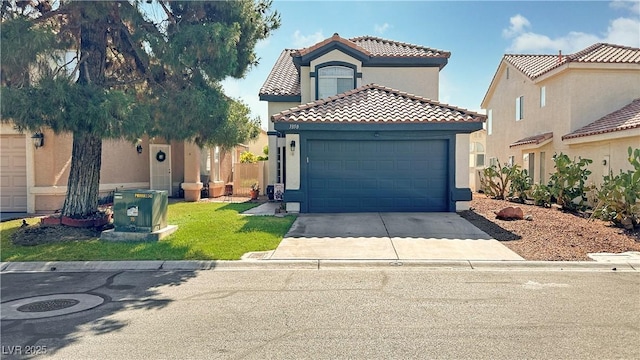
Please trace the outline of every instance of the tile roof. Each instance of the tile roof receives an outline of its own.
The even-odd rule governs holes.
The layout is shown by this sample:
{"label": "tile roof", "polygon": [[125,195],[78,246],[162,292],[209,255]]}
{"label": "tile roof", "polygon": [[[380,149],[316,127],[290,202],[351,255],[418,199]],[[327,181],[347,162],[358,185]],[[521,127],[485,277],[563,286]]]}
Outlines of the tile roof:
{"label": "tile roof", "polygon": [[299,96],[301,92],[300,87],[299,72],[292,60],[291,54],[298,50],[288,49],[283,50],[259,92],[259,95],[292,96]]}
{"label": "tile roof", "polygon": [[298,49],[287,49],[283,51],[277,61],[259,92],[259,96],[300,96],[300,86],[299,71],[292,58],[306,55],[333,42],[337,42],[357,51],[372,59],[381,58],[407,58],[426,59],[430,58],[441,59],[448,59],[451,54],[446,51],[369,36],[364,36],[348,39],[342,38],[337,33],[332,36],[308,48]]}
{"label": "tile roof", "polygon": [[446,122],[485,122],[486,116],[468,110],[462,109],[375,84],[368,84],[353,90],[331,97],[295,107],[281,112],[270,117],[275,122],[317,122],[338,123],[342,122],[357,123],[423,123]]}
{"label": "tile roof", "polygon": [[442,57],[449,58],[451,54],[450,52],[429,48],[417,45],[383,39],[381,38],[369,36],[360,36],[362,37],[351,38],[349,40],[370,53],[374,57]]}
{"label": "tile roof", "polygon": [[543,142],[552,138],[553,136],[553,132],[550,132],[546,133],[532,136],[522,139],[519,140],[509,145],[509,147],[514,147],[524,145],[533,144],[537,145]]}
{"label": "tile roof", "polygon": [[568,55],[536,55],[514,54],[505,54],[503,59],[532,79],[534,79],[552,70],[568,63],[615,63],[640,64],[640,48],[636,48],[604,43],[597,43],[576,53]]}
{"label": "tile roof", "polygon": [[640,128],[640,97],[624,107],[605,116],[569,134],[562,136],[563,140],[568,139],[593,135],[605,133],[614,132],[636,128]]}

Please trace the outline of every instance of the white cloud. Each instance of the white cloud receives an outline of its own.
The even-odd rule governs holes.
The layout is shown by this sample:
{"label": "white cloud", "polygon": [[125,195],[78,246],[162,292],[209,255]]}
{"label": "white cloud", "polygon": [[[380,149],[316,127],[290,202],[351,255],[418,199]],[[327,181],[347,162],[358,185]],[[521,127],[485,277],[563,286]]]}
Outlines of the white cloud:
{"label": "white cloud", "polygon": [[609,4],[611,8],[629,11],[634,14],[640,15],[640,1],[616,0],[614,0]]}
{"label": "white cloud", "polygon": [[390,27],[391,29],[391,25],[387,23],[385,23],[382,25],[375,24],[374,27],[374,31],[379,34],[384,34]]}
{"label": "white cloud", "polygon": [[303,35],[300,30],[296,30],[293,35],[293,41],[294,47],[298,48],[302,48],[310,46],[315,44],[325,39],[326,38],[323,34],[321,30],[309,35]]}
{"label": "white cloud", "polygon": [[510,38],[524,32],[525,28],[529,28],[531,25],[529,21],[523,15],[517,14],[510,18],[510,25],[508,29],[503,29],[503,37]]}
{"label": "white cloud", "polygon": [[[561,49],[566,54],[576,52],[596,43],[603,42],[636,47],[640,47],[640,19],[628,17],[621,17],[611,21],[609,26],[604,34],[592,34],[575,31],[553,38],[546,35],[531,31],[532,25],[523,15],[518,14],[510,18],[510,27],[503,29],[502,35],[506,38],[511,39],[511,43],[507,51],[513,53],[554,53]],[[613,5],[619,2],[612,2],[611,6],[620,6],[622,5]],[[622,6],[627,6],[626,2]]]}

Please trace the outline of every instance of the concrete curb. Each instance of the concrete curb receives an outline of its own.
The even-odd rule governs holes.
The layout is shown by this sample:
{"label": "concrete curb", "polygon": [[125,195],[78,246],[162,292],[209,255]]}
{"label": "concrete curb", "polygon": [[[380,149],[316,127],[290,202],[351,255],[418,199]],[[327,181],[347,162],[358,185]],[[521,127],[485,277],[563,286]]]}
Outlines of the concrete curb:
{"label": "concrete curb", "polygon": [[1,264],[0,273],[64,272],[101,272],[124,271],[210,271],[239,270],[315,270],[376,269],[453,270],[500,271],[611,271],[634,272],[640,271],[640,266],[625,262],[615,263],[605,263],[578,261],[574,262],[565,261],[561,262],[543,261],[488,261],[466,260],[310,260],[273,260],[209,261],[65,261],[39,262],[6,262]]}

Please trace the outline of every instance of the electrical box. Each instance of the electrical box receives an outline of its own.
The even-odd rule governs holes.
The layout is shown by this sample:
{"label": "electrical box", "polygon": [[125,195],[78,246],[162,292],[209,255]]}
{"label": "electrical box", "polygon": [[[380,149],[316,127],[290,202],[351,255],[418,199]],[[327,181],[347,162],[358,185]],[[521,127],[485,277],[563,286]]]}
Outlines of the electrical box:
{"label": "electrical box", "polygon": [[149,190],[123,190],[115,192],[113,210],[115,232],[153,232],[167,227],[167,217],[168,195],[167,191]]}

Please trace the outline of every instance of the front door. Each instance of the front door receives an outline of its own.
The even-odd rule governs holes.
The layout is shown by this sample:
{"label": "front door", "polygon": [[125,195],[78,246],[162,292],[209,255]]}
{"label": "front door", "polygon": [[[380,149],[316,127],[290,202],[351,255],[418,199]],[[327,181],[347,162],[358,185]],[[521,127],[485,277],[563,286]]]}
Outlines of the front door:
{"label": "front door", "polygon": [[171,146],[164,144],[150,144],[150,190],[164,190],[168,192],[168,196],[172,196],[171,164]]}

